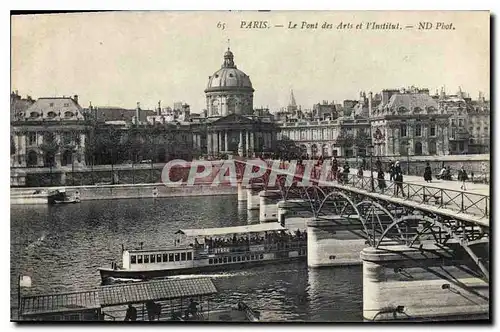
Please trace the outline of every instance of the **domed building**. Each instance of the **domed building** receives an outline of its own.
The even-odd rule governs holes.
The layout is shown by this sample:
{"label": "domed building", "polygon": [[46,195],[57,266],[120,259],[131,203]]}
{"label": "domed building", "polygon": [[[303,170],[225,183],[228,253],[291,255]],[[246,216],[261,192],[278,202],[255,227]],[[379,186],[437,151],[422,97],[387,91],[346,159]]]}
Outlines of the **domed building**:
{"label": "domed building", "polygon": [[234,62],[234,56],[229,47],[224,54],[224,61],[220,69],[210,76],[207,87],[204,91],[206,95],[206,102],[207,106],[206,117],[200,120],[200,125],[193,133],[193,147],[210,156],[215,157],[223,155],[236,155],[249,157],[262,152],[271,151],[274,147],[277,129],[271,115],[267,109],[260,109],[254,110],[253,105],[254,90],[249,76],[237,68]]}
{"label": "domed building", "polygon": [[218,116],[226,116],[231,114],[250,115],[253,113],[253,94],[254,90],[251,82],[249,76],[242,71],[238,69],[234,62],[234,57],[229,48],[224,55],[224,61],[220,69],[210,76],[207,87],[205,91],[207,107],[207,117]]}

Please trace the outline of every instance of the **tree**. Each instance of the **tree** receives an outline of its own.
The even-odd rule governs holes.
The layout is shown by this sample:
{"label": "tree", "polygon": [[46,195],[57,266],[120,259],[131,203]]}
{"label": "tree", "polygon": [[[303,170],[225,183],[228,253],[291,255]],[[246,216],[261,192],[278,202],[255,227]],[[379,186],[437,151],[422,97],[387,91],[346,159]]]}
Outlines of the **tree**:
{"label": "tree", "polygon": [[40,148],[44,154],[45,156],[45,164],[48,164],[49,166],[53,166],[54,162],[55,155],[59,150],[59,145],[56,141],[53,133],[51,132],[46,132],[44,135],[43,142],[40,146]]}
{"label": "tree", "polygon": [[295,142],[290,139],[286,136],[282,136],[282,139],[277,141],[276,143],[276,147],[275,151],[279,156],[283,158],[287,157],[292,158],[297,158],[300,154],[300,149],[296,144]]}
{"label": "tree", "polygon": [[355,139],[354,140],[354,145],[355,145],[359,148],[365,148],[371,144],[371,139],[369,135],[364,131],[358,131],[358,132]]}

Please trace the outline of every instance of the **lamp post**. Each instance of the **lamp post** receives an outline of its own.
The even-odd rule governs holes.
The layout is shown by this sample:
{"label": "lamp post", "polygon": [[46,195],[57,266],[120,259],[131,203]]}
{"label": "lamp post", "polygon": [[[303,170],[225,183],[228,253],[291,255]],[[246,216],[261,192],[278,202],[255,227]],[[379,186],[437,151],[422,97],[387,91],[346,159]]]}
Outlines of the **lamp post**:
{"label": "lamp post", "polygon": [[370,168],[371,176],[370,174],[371,182],[371,189],[373,193],[375,190],[374,182],[373,169],[373,165],[372,161],[373,155],[374,146],[373,145],[369,145],[368,147],[370,152]]}
{"label": "lamp post", "polygon": [[406,150],[407,154],[406,152],[407,156],[407,175],[409,175],[410,168],[409,163],[410,163],[409,156],[409,152],[410,144],[411,143],[407,142],[406,146],[407,148]]}

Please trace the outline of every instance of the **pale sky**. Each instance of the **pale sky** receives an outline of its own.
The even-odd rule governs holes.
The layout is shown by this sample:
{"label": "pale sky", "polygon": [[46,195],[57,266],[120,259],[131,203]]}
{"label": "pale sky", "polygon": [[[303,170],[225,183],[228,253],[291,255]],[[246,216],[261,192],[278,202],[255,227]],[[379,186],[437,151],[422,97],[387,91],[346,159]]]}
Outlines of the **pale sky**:
{"label": "pale sky", "polygon": [[[24,96],[28,94],[35,98],[78,94],[82,106],[86,108],[91,100],[93,105],[134,108],[138,101],[143,108],[154,108],[160,99],[163,106],[173,106],[174,101],[184,101],[191,105],[191,111],[197,113],[206,107],[204,93],[209,76],[220,68],[229,37],[236,65],[250,77],[254,88],[254,107],[267,106],[274,110],[287,105],[292,88],[298,104],[310,109],[313,104],[325,100],[341,103],[345,99],[357,99],[360,91],[379,92],[383,89],[413,86],[429,88],[432,92],[444,85],[448,93],[455,93],[459,86],[476,99],[480,90],[490,97],[490,18],[488,12],[269,12],[131,12],[64,14],[12,17],[12,88]],[[400,22],[401,30],[366,30],[366,22]],[[269,21],[270,29],[241,29],[241,21]],[[362,29],[340,30],[334,29],[341,23],[364,24]],[[452,23],[456,30],[435,30],[437,22]],[[433,22],[433,30],[417,30],[418,22]],[[318,24],[318,29],[300,30],[302,21]],[[320,29],[325,22],[332,24],[333,29]],[[296,29],[287,29],[290,21],[298,24]],[[225,23],[225,30],[217,29],[218,22]],[[412,29],[404,29],[408,25],[416,26]]]}

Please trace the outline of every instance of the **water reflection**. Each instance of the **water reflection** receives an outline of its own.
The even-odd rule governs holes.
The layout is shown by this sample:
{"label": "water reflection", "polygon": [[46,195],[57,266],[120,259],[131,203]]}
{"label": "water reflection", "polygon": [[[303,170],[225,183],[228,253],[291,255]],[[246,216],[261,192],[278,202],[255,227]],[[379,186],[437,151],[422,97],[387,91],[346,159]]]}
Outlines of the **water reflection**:
{"label": "water reflection", "polygon": [[358,321],[362,320],[362,266],[349,266],[345,267],[333,267],[308,269],[308,284],[307,291],[309,302],[311,315],[310,320],[317,321]]}
{"label": "water reflection", "polygon": [[[180,228],[221,227],[242,225],[259,222],[259,210],[248,211],[237,203],[237,196],[227,196],[126,200],[89,201],[73,205],[49,206],[11,206],[11,303],[14,308],[17,304],[17,287],[16,282],[18,274],[26,274],[32,277],[32,288],[26,289],[26,294],[81,290],[95,287],[100,284],[98,267],[107,266],[113,261],[121,261],[121,245],[137,248],[142,241],[145,247],[160,247],[173,244],[174,234]],[[263,319],[276,321],[305,320],[351,320],[361,317],[362,285],[360,268],[351,268],[308,270],[306,263],[286,263],[211,274],[219,291],[216,301],[220,306],[234,305],[234,299],[247,301],[251,306],[261,310]]]}

